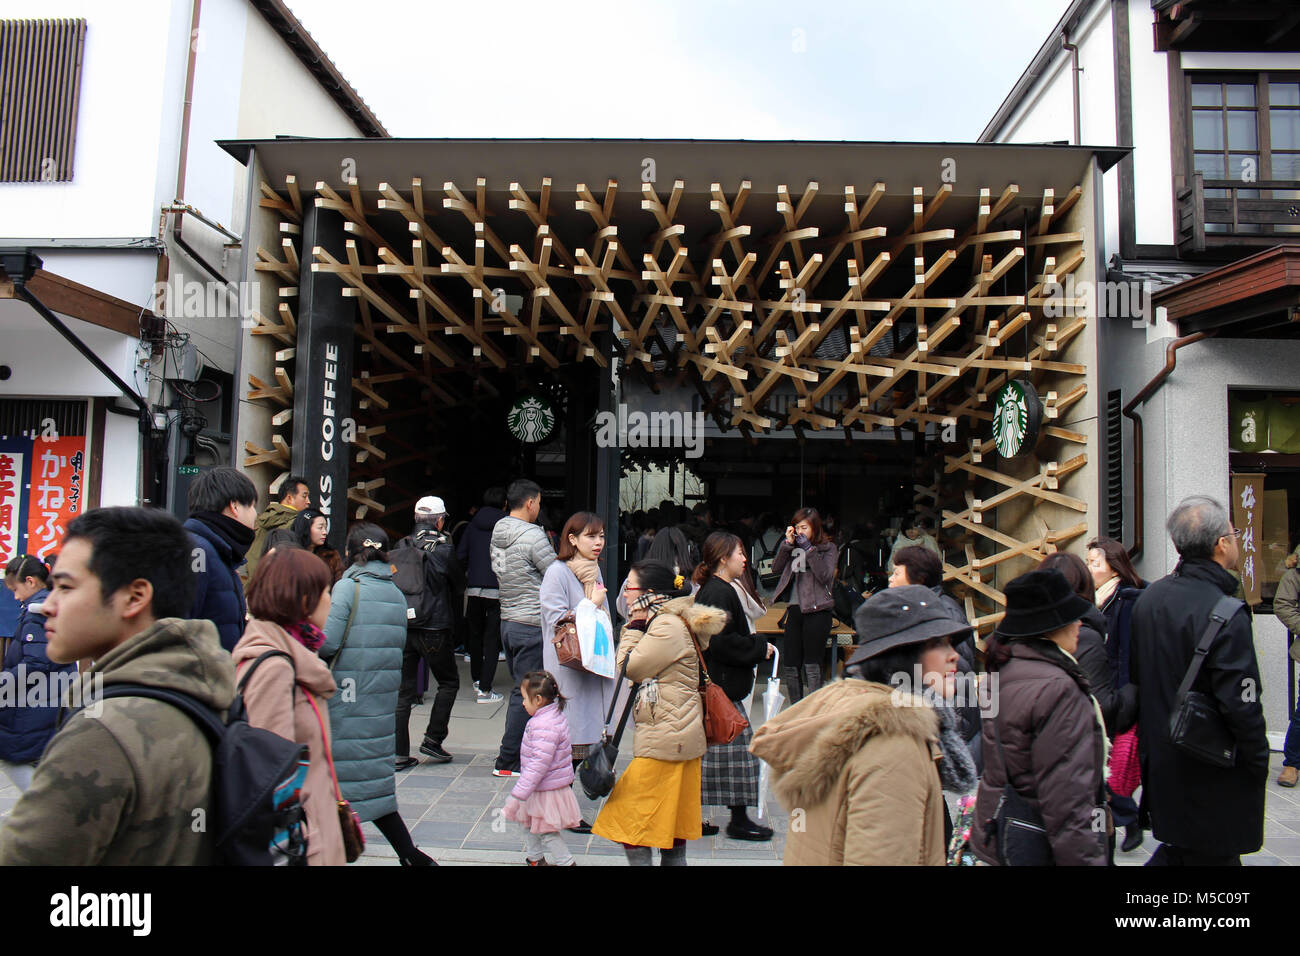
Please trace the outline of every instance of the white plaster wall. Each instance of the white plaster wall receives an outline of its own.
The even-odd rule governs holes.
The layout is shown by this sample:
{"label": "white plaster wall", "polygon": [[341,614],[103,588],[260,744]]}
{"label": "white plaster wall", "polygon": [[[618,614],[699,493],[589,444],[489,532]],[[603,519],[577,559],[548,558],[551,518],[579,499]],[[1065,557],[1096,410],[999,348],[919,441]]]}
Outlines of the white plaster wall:
{"label": "white plaster wall", "polygon": [[[270,138],[284,134],[326,137],[354,137],[359,131],[260,14],[245,0],[205,0],[200,20],[190,132],[183,199],[238,235],[245,235],[246,169],[216,144],[218,140],[241,138]],[[222,311],[197,313],[186,308],[169,317],[178,330],[192,335],[194,343],[223,370],[234,370],[236,348],[242,331],[235,301],[214,295],[203,297],[223,301]],[[227,237],[190,217],[185,218],[184,240],[233,283],[238,283],[241,249],[230,245]],[[170,246],[172,280],[178,289],[195,282],[209,290],[217,281],[178,246]],[[273,238],[265,246],[279,254],[278,238]],[[257,294],[245,291],[245,301],[256,301]]]}
{"label": "white plaster wall", "polygon": [[[1144,409],[1145,441],[1145,550],[1138,569],[1149,580],[1171,572],[1178,558],[1164,530],[1164,521],[1179,501],[1192,494],[1207,494],[1229,508],[1228,389],[1236,387],[1295,389],[1300,361],[1300,342],[1275,340],[1209,339],[1180,349],[1177,368]],[[1257,615],[1254,628],[1264,693],[1262,699],[1270,733],[1285,733],[1287,723],[1286,648],[1283,628],[1273,615]],[[1164,341],[1148,345],[1147,364],[1154,370],[1163,364]]]}
{"label": "white plaster wall", "polygon": [[149,236],[156,233],[155,184],[170,21],[173,0],[131,0],[110,4],[97,0],[0,0],[0,18],[82,18],[87,19],[72,180],[68,183],[0,183],[0,238],[130,237]]}
{"label": "white plaster wall", "polygon": [[41,259],[45,270],[138,306],[152,309],[152,293],[156,275],[157,255],[155,251],[111,250],[100,251],[39,248],[35,251]]}
{"label": "white plaster wall", "polygon": [[1174,243],[1173,192],[1167,54],[1154,52],[1152,36],[1152,12],[1149,0],[1129,0],[1129,54],[1133,124],[1135,211],[1135,241],[1140,244],[1170,244]]}
{"label": "white plaster wall", "polygon": [[260,15],[248,15],[239,100],[238,128],[232,135],[241,138],[268,138],[278,135],[326,137],[352,137],[361,135],[357,128],[302,64],[278,35]]}
{"label": "white plaster wall", "polygon": [[[0,299],[0,328],[5,329],[0,349],[0,361],[11,368],[13,375],[6,381],[0,381],[0,396],[61,396],[79,397],[120,395],[121,391],[71,345],[57,333],[23,300]],[[144,373],[135,381],[137,339],[60,314],[63,323],[121,378],[143,395]]]}
{"label": "white plaster wall", "polygon": [[[1083,145],[1116,145],[1116,120],[1112,18],[1109,3],[1096,3],[1069,41],[1079,47],[1080,134]],[[996,142],[1019,143],[1054,141],[1073,142],[1073,104],[1072,59],[1069,52],[1062,50],[1056,54],[1037,83],[994,138]],[[1114,168],[1104,175],[1103,189],[1104,205],[1102,248],[1106,259],[1119,246],[1119,214],[1118,171]]]}
{"label": "white plaster wall", "polygon": [[101,507],[118,506],[135,506],[139,504],[138,489],[140,461],[140,437],[137,424],[132,418],[111,413],[105,415],[105,440],[100,495]]}

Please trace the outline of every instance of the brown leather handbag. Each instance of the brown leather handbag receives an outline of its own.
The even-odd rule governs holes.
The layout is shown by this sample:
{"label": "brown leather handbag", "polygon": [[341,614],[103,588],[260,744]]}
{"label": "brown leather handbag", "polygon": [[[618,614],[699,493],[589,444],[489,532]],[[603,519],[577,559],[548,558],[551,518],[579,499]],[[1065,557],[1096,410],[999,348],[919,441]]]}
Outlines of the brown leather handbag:
{"label": "brown leather handbag", "polygon": [[731,743],[748,728],[749,723],[723,689],[710,680],[703,658],[701,646],[688,624],[687,629],[696,647],[700,673],[700,691],[703,703],[706,742],[710,745]]}
{"label": "brown leather handbag", "polygon": [[552,641],[559,664],[576,669],[585,671],[583,664],[580,643],[574,613],[569,613],[558,620]]}

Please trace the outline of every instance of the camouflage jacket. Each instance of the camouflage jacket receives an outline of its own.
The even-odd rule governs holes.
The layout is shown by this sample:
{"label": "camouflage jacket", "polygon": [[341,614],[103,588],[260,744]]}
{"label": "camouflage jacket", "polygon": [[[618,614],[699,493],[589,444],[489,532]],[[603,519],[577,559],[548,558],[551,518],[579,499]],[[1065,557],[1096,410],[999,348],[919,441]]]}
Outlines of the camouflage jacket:
{"label": "camouflage jacket", "polygon": [[[210,745],[201,730],[182,712],[163,702],[133,696],[96,701],[88,691],[86,707],[73,715],[52,738],[37,766],[31,784],[0,829],[0,865],[189,865],[209,863],[213,854],[209,798],[212,762]],[[115,683],[136,683],[182,691],[225,713],[234,695],[234,668],[211,622],[170,618],[159,621],[106,654],[81,678],[89,688],[100,678],[105,688]]]}

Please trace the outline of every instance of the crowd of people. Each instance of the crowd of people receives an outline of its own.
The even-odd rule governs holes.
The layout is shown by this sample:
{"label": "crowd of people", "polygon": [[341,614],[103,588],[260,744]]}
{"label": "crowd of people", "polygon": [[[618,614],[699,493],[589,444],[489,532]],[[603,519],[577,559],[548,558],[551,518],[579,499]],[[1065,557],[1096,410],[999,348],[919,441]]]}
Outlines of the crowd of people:
{"label": "crowd of people", "polygon": [[[1268,750],[1259,698],[1240,689],[1260,686],[1248,608],[1236,601],[1237,533],[1217,501],[1190,497],[1168,519],[1179,566],[1160,581],[1143,582],[1117,541],[1091,540],[1085,557],[1058,551],[1004,586],[1006,608],[986,642],[978,642],[971,608],[945,592],[942,547],[922,521],[907,521],[891,548],[874,551],[887,586],[873,591],[843,571],[861,565],[815,508],[798,508],[781,530],[768,517],[719,528],[706,507],[640,528],[616,592],[601,573],[607,525],[595,511],[578,510],[551,535],[540,524],[542,489],[527,478],[488,491],[470,519],[451,529],[444,499],[429,494],[416,502],[410,533],[394,543],[378,525],[360,520],[348,528],[343,556],[327,546],[328,518],[311,507],[309,481],[292,475],[260,515],[256,486],[235,468],[213,468],[192,483],[185,524],[158,510],[103,507],[72,520],[54,566],[24,554],[6,563],[3,580],[24,608],[2,667],[131,686],[100,701],[94,719],[78,708],[0,706],[0,767],[24,793],[0,830],[0,863],[211,863],[214,840],[190,818],[212,809],[212,744],[184,711],[135,687],[182,695],[224,715],[239,698],[250,724],[307,748],[300,790],[307,865],[341,865],[355,856],[349,820],[372,821],[406,866],[434,863],[415,844],[397,807],[396,776],[420,761],[449,762],[450,713],[460,687],[457,641],[464,640],[477,702],[503,703],[493,688],[500,649],[512,681],[493,776],[514,778],[504,816],[520,825],[528,865],[572,865],[561,831],[587,832],[621,844],[631,865],[685,865],[688,842],[718,831],[708,808],[726,808],[728,838],[768,842],[775,833],[749,815],[759,803],[760,761],[770,767],[776,798],[800,820],[784,835],[786,864],[1104,865],[1139,845],[1148,828],[1159,842],[1152,864],[1228,864],[1261,847]],[[633,721],[632,760],[589,823],[573,792],[584,762],[602,754],[617,714]],[[757,671],[775,656],[779,639],[790,706],[753,729],[749,724]],[[613,633],[613,671],[596,666],[568,642],[595,620]],[[422,662],[436,691],[417,754],[412,755],[409,725]],[[851,620],[854,644],[835,678],[834,618]],[[1300,729],[1291,728],[1281,785],[1294,786],[1300,763]],[[1171,731],[1191,691],[1199,696],[1202,723]],[[1230,759],[1207,761],[1201,736],[1209,734]],[[778,629],[759,627],[774,604],[785,608]]]}

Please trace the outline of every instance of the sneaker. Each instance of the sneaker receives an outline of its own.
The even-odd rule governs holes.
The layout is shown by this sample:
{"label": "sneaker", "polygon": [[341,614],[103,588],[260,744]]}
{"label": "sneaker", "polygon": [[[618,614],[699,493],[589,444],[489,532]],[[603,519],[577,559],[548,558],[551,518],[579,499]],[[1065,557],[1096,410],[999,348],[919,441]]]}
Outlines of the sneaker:
{"label": "sneaker", "polygon": [[420,747],[420,753],[429,757],[436,763],[444,763],[452,761],[453,757],[438,744],[426,741]]}
{"label": "sneaker", "polygon": [[477,703],[496,703],[504,700],[503,695],[490,691],[486,692],[480,689],[476,689]]}
{"label": "sneaker", "polygon": [[540,860],[534,860],[526,858],[526,864],[529,866],[551,866],[544,858]]}
{"label": "sneaker", "polygon": [[395,758],[395,772],[400,772],[412,768],[418,764],[418,759],[408,756]]}
{"label": "sneaker", "polygon": [[498,655],[498,662],[501,663],[506,661],[506,656],[503,650]]}
{"label": "sneaker", "polygon": [[518,777],[520,775],[518,771],[514,771],[507,769],[495,768],[491,771],[491,775],[495,777],[508,778]]}
{"label": "sneaker", "polygon": [[468,653],[463,656],[464,658],[464,662],[467,663],[471,663],[471,657]]}

